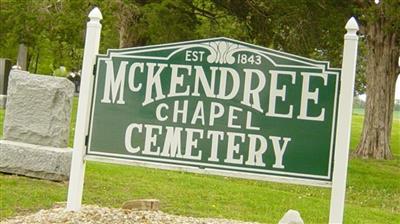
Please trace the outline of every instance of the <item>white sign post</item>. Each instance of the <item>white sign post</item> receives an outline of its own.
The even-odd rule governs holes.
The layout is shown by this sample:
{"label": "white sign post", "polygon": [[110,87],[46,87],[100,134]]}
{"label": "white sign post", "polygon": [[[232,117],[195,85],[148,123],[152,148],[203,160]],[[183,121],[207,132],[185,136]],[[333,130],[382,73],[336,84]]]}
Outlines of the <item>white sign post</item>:
{"label": "white sign post", "polygon": [[68,192],[67,210],[76,211],[80,210],[83,190],[85,167],[85,158],[86,148],[85,141],[88,130],[90,106],[92,97],[93,79],[93,68],[95,64],[96,55],[98,54],[100,41],[101,27],[100,21],[103,17],[100,11],[96,6],[89,14],[90,21],[87,24],[84,53],[83,62],[81,83],[75,131],[74,140],[73,151]]}
{"label": "white sign post", "polygon": [[[336,132],[333,176],[332,181],[326,181],[327,185],[332,186],[329,223],[342,223],[343,219],[347,172],[350,137],[354,84],[357,54],[358,40],[357,32],[359,28],[355,19],[351,18],[346,25],[347,32],[344,37],[344,44],[342,70],[341,78]],[[86,151],[86,139],[88,135],[89,123],[89,117],[91,105],[94,80],[93,79],[93,69],[96,62],[96,56],[98,55],[101,27],[100,21],[102,18],[101,12],[98,8],[94,8],[89,15],[90,20],[87,24],[86,36],[82,71],[81,88],[79,100],[74,140],[74,148],[71,166],[71,170],[68,193],[67,210],[74,211],[79,211],[81,207],[85,169]],[[299,182],[303,184],[310,184],[305,180]]]}
{"label": "white sign post", "polygon": [[345,27],[347,32],[344,37],[344,44],[341,81],[340,90],[338,114],[338,120],[337,124],[335,149],[333,178],[331,195],[330,214],[329,223],[343,223],[345,197],[347,173],[349,151],[351,124],[353,97],[356,65],[358,42],[358,37],[356,33],[359,29],[358,25],[353,16],[347,23]]}

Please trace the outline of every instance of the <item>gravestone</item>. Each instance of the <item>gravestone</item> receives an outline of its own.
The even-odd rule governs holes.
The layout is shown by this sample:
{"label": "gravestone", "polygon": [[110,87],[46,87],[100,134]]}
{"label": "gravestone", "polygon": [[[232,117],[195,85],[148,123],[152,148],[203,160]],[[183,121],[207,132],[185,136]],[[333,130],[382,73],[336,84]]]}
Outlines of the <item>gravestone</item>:
{"label": "gravestone", "polygon": [[9,73],[11,69],[11,60],[3,58],[0,58],[0,95],[7,95],[7,90]]}
{"label": "gravestone", "polygon": [[1,109],[5,108],[7,92],[8,82],[8,78],[11,67],[11,62],[9,59],[1,58],[0,59],[0,109]]}
{"label": "gravestone", "polygon": [[26,45],[24,44],[20,44],[19,46],[17,62],[17,65],[20,66],[21,70],[27,70],[27,61],[28,49]]}
{"label": "gravestone", "polygon": [[69,134],[70,115],[74,88],[73,84],[68,79],[49,76],[33,75],[23,71],[12,70],[9,82],[10,87],[8,93],[7,111],[4,122],[4,140],[17,141],[34,144],[58,147],[67,147]]}
{"label": "gravestone", "polygon": [[286,212],[279,222],[278,224],[304,224],[304,222],[299,212],[295,210],[291,210],[290,208],[290,210]]}
{"label": "gravestone", "polygon": [[74,89],[74,85],[68,80],[63,78],[30,74],[28,72],[17,70],[11,70],[9,80],[8,97],[4,122],[3,139],[0,143],[0,171],[53,180],[67,180],[69,175],[70,163],[72,151],[66,148],[68,143],[70,119]]}

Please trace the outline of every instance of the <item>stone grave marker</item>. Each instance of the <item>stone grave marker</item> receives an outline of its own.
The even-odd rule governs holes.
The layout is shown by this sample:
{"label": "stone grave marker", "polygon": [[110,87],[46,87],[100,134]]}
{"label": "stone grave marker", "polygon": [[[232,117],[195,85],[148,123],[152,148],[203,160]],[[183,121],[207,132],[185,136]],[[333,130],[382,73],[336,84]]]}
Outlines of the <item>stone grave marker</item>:
{"label": "stone grave marker", "polygon": [[21,70],[22,70],[26,71],[27,69],[28,50],[27,46],[24,44],[20,44],[19,47],[17,61],[17,65],[20,66]]}
{"label": "stone grave marker", "polygon": [[7,92],[8,82],[8,78],[11,67],[11,60],[3,58],[0,58],[0,109],[5,108]]}
{"label": "stone grave marker", "polygon": [[68,143],[70,118],[71,113],[74,89],[74,85],[68,79],[48,76],[29,74],[28,72],[17,70],[11,70],[9,79],[8,97],[4,122],[3,138],[0,142],[0,171],[3,172],[19,174],[34,177],[60,181],[68,179],[69,173],[72,150],[66,148]]}

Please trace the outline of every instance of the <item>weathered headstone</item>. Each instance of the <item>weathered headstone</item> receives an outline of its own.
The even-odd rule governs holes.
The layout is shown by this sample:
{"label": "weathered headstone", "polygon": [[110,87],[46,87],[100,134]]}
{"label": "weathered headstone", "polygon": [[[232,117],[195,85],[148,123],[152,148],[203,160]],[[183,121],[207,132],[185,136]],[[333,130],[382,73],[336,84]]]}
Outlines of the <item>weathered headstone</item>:
{"label": "weathered headstone", "polygon": [[25,44],[21,44],[20,43],[18,52],[17,65],[19,65],[21,69],[22,70],[27,70],[27,61],[28,49],[26,45]]}
{"label": "weathered headstone", "polygon": [[0,58],[0,95],[7,95],[7,93],[8,79],[11,68],[11,60],[3,58]]}
{"label": "weathered headstone", "polygon": [[4,122],[3,139],[0,143],[0,171],[59,181],[68,180],[72,150],[66,148],[68,143],[70,119],[74,89],[74,85],[68,79],[48,76],[35,75],[21,70],[12,70],[9,79],[8,98]]}
{"label": "weathered headstone", "polygon": [[69,127],[74,88],[74,85],[68,79],[49,76],[34,75],[24,71],[12,70],[10,76],[6,116],[4,122],[4,140],[17,141],[34,144],[57,147],[67,147],[69,134]]}
{"label": "weathered headstone", "polygon": [[7,97],[6,96],[7,94],[8,78],[11,67],[11,62],[9,59],[1,58],[0,59],[0,109],[5,108],[6,101]]}

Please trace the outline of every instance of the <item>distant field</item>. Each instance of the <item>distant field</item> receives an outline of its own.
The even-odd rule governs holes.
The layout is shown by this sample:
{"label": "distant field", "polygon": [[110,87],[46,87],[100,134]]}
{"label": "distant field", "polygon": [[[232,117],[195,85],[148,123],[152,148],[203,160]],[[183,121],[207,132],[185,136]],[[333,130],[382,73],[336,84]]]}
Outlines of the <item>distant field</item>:
{"label": "distant field", "polygon": [[[93,162],[88,162],[86,173],[84,196],[83,202],[87,204],[98,204],[103,206],[118,207],[126,200],[141,198],[156,198],[161,200],[161,210],[169,213],[202,217],[220,217],[267,223],[276,223],[288,209],[295,209],[300,211],[305,223],[328,223],[330,189],[301,186],[239,179],[160,170],[129,166],[116,165]],[[396,159],[389,161],[351,159],[349,167],[346,198],[345,223],[400,223],[400,120],[397,116],[393,123],[392,141],[391,146]],[[66,200],[67,188],[67,183],[57,183],[17,176],[0,174],[0,219],[51,207],[56,202]],[[355,110],[353,116],[351,143],[351,148],[355,148],[360,135],[363,118],[362,111]],[[3,126],[4,111],[0,109],[0,127]],[[75,115],[70,126],[74,128]],[[72,144],[72,132],[69,143]],[[76,110],[76,101],[74,107],[74,114]]]}
{"label": "distant field", "polygon": [[[365,112],[363,108],[353,108],[353,114],[362,115],[364,115]],[[400,118],[400,111],[394,111],[393,114],[393,118],[399,120]]]}

